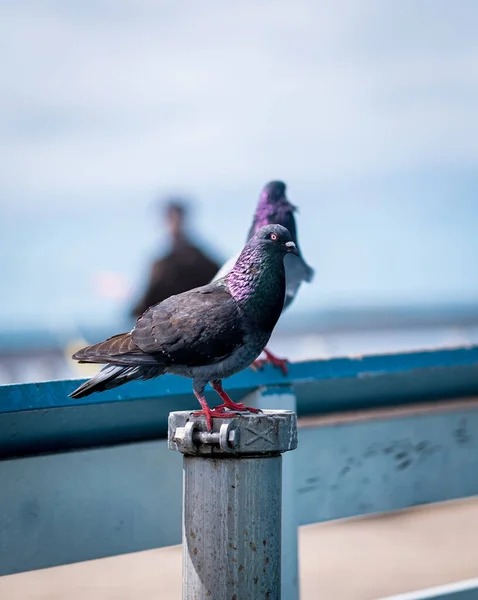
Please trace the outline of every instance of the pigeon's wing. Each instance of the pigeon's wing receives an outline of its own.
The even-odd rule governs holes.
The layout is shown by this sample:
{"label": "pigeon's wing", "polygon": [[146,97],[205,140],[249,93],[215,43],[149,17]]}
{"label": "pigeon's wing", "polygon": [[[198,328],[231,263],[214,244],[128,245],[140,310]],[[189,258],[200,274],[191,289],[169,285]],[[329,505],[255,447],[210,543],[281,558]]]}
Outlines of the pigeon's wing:
{"label": "pigeon's wing", "polygon": [[71,357],[79,362],[96,363],[111,363],[117,365],[142,365],[157,366],[157,361],[151,356],[142,352],[140,348],[133,341],[130,333],[124,333],[113,336],[102,342],[82,348]]}
{"label": "pigeon's wing", "polygon": [[216,281],[219,279],[221,279],[227,275],[232,269],[239,256],[239,254],[237,254],[237,255],[229,259],[220,269],[212,281]]}
{"label": "pigeon's wing", "polygon": [[144,352],[153,355],[159,362],[193,367],[214,364],[225,358],[244,343],[244,335],[240,310],[235,301],[228,292],[223,281],[219,281],[169,298],[147,310],[139,319],[131,334],[134,343]]}

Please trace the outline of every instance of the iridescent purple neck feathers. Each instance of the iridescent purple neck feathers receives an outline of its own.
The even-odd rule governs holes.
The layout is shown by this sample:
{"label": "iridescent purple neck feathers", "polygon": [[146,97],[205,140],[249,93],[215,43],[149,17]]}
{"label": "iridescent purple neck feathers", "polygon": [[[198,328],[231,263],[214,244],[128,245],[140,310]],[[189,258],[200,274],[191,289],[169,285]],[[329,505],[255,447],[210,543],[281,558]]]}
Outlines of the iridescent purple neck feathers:
{"label": "iridescent purple neck feathers", "polygon": [[261,245],[249,244],[243,250],[230,273],[225,278],[229,292],[246,313],[248,318],[256,323],[265,331],[272,331],[282,311],[285,297],[285,281],[284,256],[279,254],[266,252]]}

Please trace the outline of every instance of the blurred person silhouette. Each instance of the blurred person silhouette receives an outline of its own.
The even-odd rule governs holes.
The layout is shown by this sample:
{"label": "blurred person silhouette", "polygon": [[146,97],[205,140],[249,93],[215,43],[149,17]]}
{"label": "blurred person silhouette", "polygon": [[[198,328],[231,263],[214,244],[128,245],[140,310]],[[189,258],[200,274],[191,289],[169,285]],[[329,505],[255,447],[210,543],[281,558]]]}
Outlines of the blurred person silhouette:
{"label": "blurred person silhouette", "polygon": [[188,235],[186,229],[186,223],[189,210],[188,204],[181,197],[170,197],[164,203],[164,219],[171,239],[169,252],[154,262],[151,269],[148,285],[142,297],[133,308],[131,312],[131,316],[138,317],[149,307],[171,296],[209,283],[219,270],[220,265],[194,244]]}

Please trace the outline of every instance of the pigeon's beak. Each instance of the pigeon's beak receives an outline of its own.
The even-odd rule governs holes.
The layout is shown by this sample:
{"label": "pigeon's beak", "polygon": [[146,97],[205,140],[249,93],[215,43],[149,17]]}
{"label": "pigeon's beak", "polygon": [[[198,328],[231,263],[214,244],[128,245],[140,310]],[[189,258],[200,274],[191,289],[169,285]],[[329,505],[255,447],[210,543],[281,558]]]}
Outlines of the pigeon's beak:
{"label": "pigeon's beak", "polygon": [[289,241],[284,244],[287,253],[296,254],[294,255],[299,256],[299,252],[294,242],[293,241]]}

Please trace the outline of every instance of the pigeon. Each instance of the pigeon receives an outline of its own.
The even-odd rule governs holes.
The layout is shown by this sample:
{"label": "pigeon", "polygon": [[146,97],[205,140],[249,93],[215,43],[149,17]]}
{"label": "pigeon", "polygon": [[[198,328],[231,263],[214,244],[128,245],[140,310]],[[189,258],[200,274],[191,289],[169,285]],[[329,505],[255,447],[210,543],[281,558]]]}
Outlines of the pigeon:
{"label": "pigeon", "polygon": [[[297,230],[294,213],[298,209],[288,201],[286,194],[286,184],[281,181],[271,181],[265,185],[261,193],[251,227],[248,236],[249,240],[260,228],[266,225],[276,223],[286,227],[289,231],[298,251],[297,254],[287,256],[284,261],[286,277],[286,295],[284,305],[284,310],[292,303],[303,281],[311,282],[315,272],[305,261],[302,256],[298,245]],[[263,350],[268,360],[256,360],[253,366],[260,369],[267,361],[279,368],[287,375],[287,361],[277,357],[266,348]],[[237,255],[225,263],[216,275],[213,281],[224,277],[231,269],[237,259]]]}
{"label": "pigeon", "polygon": [[[194,414],[205,416],[208,430],[212,431],[212,418],[235,416],[238,411],[259,412],[255,409],[232,401],[222,387],[222,380],[248,367],[263,351],[281,314],[285,297],[285,277],[284,258],[289,254],[299,254],[288,230],[281,225],[273,224],[260,228],[245,246],[232,269],[225,277],[203,286],[170,297],[151,307],[140,316],[131,332],[116,335],[100,343],[83,348],[74,354],[72,358],[82,363],[98,363],[107,364],[101,371],[70,394],[71,398],[80,398],[115,387],[136,379],[151,379],[166,373],[172,373],[193,379],[193,391],[203,409]],[[203,392],[209,381],[222,400],[222,404],[210,410]]]}

